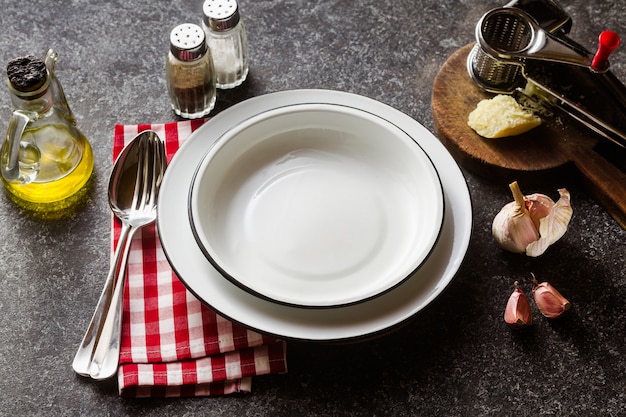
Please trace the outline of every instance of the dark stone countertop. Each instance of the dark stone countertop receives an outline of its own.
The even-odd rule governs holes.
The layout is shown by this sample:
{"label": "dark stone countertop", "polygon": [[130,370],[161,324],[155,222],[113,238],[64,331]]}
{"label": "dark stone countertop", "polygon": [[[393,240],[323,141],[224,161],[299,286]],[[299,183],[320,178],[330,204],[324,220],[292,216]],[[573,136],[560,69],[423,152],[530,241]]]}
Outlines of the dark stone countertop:
{"label": "dark stone countertop", "polygon": [[[4,2],[0,21],[0,63],[26,53],[42,54],[51,46],[61,54],[56,69],[79,126],[92,142],[96,160],[95,182],[87,205],[71,217],[54,221],[42,221],[20,210],[2,194],[0,205],[0,416],[268,416],[551,415],[626,415],[626,233],[572,177],[522,186],[528,192],[541,192],[556,198],[556,188],[566,187],[571,191],[574,214],[568,233],[543,256],[535,259],[502,252],[491,237],[491,219],[510,198],[508,187],[465,172],[473,202],[474,230],[466,260],[449,288],[402,329],[376,340],[346,345],[288,342],[288,374],[254,378],[252,394],[209,398],[133,400],[119,398],[115,383],[95,383],[74,375],[70,365],[101,290],[108,267],[110,214],[106,197],[114,124],[174,121],[167,97],[164,65],[170,29],[182,22],[200,22],[201,1],[146,1],[30,0],[22,2]],[[237,90],[219,94],[217,112],[247,98],[271,92],[301,88],[327,88],[361,94],[397,108],[433,130],[431,107],[432,83],[440,67],[455,50],[473,41],[474,26],[483,13],[503,3],[495,1],[383,0],[344,1],[242,0],[240,6],[250,41],[251,77]],[[531,272],[553,283],[573,302],[573,309],[559,322],[542,319],[533,304],[535,323],[530,332],[514,334],[503,324],[502,315],[513,281]],[[572,0],[562,3],[575,22],[570,36],[592,47],[599,32],[608,28],[626,33],[621,2]],[[6,129],[11,110],[7,87],[0,89],[0,109]],[[622,50],[613,59],[613,71],[626,79],[626,58]]]}

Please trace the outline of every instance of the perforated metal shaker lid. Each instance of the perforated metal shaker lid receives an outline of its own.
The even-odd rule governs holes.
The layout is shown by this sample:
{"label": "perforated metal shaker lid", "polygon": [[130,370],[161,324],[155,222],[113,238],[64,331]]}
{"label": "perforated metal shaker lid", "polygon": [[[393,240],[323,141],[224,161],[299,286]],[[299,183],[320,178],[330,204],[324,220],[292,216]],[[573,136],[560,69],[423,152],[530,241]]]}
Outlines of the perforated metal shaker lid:
{"label": "perforated metal shaker lid", "polygon": [[205,0],[203,6],[204,22],[212,31],[226,31],[236,26],[239,22],[240,18],[237,1],[235,0]]}
{"label": "perforated metal shaker lid", "polygon": [[205,39],[205,34],[202,28],[196,24],[187,23],[176,26],[170,34],[170,50],[175,57],[182,61],[191,61],[200,58],[206,53],[207,47]]}

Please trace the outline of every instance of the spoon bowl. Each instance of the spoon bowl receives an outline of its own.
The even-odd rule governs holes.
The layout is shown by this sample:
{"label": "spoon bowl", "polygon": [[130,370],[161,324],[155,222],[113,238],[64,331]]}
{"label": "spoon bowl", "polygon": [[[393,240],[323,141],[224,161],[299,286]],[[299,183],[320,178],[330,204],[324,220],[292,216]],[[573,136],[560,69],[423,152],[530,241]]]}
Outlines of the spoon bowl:
{"label": "spoon bowl", "polygon": [[98,380],[109,378],[116,373],[119,361],[120,337],[122,310],[122,303],[126,272],[126,265],[133,236],[140,228],[155,221],[157,216],[156,208],[159,190],[167,164],[164,143],[154,131],[143,131],[136,136],[122,151],[114,164],[109,182],[108,193],[110,207],[115,216],[121,221],[122,227],[112,264],[99,300],[86,333],[73,360],[72,367],[76,373]]}

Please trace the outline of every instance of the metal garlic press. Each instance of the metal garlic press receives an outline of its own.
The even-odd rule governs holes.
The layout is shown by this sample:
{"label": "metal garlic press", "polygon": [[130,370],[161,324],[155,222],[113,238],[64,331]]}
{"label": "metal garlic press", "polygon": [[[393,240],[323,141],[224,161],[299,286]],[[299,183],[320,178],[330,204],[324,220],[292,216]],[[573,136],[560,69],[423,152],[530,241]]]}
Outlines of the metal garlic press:
{"label": "metal garlic press", "polygon": [[574,118],[590,129],[626,149],[626,88],[609,69],[607,54],[619,44],[619,37],[611,31],[603,32],[600,39],[601,48],[594,54],[567,36],[572,26],[572,18],[552,0],[514,0],[503,7],[494,9],[483,15],[476,26],[476,44],[468,55],[467,66],[470,76],[478,86],[486,91],[499,94],[526,95],[530,93],[526,86],[533,85],[532,94],[545,105]]}

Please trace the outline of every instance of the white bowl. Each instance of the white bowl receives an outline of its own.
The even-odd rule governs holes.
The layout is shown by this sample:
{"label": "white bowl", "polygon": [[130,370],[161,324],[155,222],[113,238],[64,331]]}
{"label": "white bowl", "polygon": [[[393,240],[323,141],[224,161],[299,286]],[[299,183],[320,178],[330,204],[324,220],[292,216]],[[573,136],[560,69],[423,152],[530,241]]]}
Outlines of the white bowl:
{"label": "white bowl", "polygon": [[223,276],[247,291],[275,302],[304,307],[334,307],[358,303],[380,295],[395,287],[412,275],[427,258],[436,243],[442,226],[444,207],[441,181],[429,157],[413,139],[392,123],[365,111],[334,104],[302,104],[273,109],[246,120],[220,137],[203,158],[195,174],[189,195],[189,214],[193,233],[199,246],[207,258]]}

